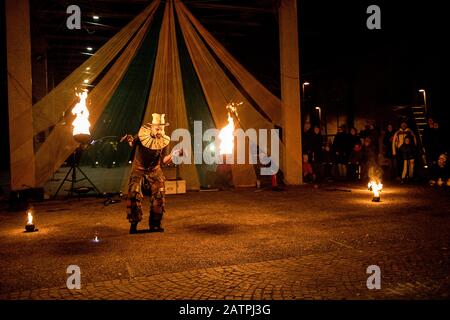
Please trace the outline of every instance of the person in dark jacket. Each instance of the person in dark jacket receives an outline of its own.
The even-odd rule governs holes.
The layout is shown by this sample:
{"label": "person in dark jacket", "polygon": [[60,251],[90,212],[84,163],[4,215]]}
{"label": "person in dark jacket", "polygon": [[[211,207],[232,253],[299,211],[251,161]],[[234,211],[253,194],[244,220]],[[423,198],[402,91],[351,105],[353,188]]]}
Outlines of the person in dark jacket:
{"label": "person in dark jacket", "polygon": [[350,153],[356,144],[362,145],[360,136],[358,135],[358,131],[356,128],[352,127],[350,130],[349,145],[351,147],[350,149]]}
{"label": "person in dark jacket", "polygon": [[413,178],[414,170],[414,163],[416,155],[416,148],[413,142],[412,141],[412,137],[408,136],[406,136],[404,140],[404,142],[399,149],[399,152],[401,156],[403,161],[402,182],[402,183],[408,180]]}
{"label": "person in dark jacket", "polygon": [[382,141],[383,145],[383,155],[387,163],[388,172],[389,176],[390,179],[394,179],[396,174],[395,175],[396,169],[396,163],[392,148],[393,140],[395,132],[394,128],[390,123],[386,128]]}
{"label": "person in dark jacket", "polygon": [[430,154],[433,153],[432,138],[434,130],[434,119],[430,117],[427,120],[427,126],[424,128],[422,136],[422,140],[423,146],[427,155],[427,160],[430,165],[432,164],[430,159],[435,158]]}
{"label": "person in dark jacket", "polygon": [[311,139],[311,154],[310,163],[312,164],[314,172],[319,172],[319,169],[321,161],[321,157],[323,141],[323,137],[321,133],[320,129],[318,126],[314,126]]}
{"label": "person in dark jacket", "polygon": [[364,139],[367,137],[369,137],[373,146],[374,147],[376,152],[379,153],[379,138],[380,134],[379,133],[379,128],[375,127],[373,123],[368,123],[365,125],[365,129],[361,130],[360,135],[361,138]]}
{"label": "person in dark jacket", "polygon": [[342,125],[338,130],[333,142],[333,151],[336,158],[336,162],[337,164],[339,177],[342,179],[347,177],[347,167],[349,155],[349,145],[350,145],[348,133],[345,132],[345,129]]}
{"label": "person in dark jacket", "polygon": [[333,171],[335,160],[331,147],[329,143],[326,143],[322,151],[321,158],[321,163],[320,176],[329,181],[333,180]]}
{"label": "person in dark jacket", "polygon": [[441,154],[438,159],[437,163],[434,164],[431,169],[430,176],[430,180],[429,182],[431,186],[440,186],[438,187],[445,186],[450,187],[450,167],[448,163],[448,158],[446,154]]}
{"label": "person in dark jacket", "polygon": [[362,148],[361,167],[361,179],[365,180],[365,181],[375,177],[379,177],[378,158],[376,150],[371,138],[369,136],[364,139],[364,143]]}
{"label": "person in dark jacket", "polygon": [[309,159],[313,158],[312,157],[312,133],[311,126],[310,122],[306,121],[304,124],[303,128],[302,139],[302,150],[303,154],[307,154]]}
{"label": "person in dark jacket", "polygon": [[446,142],[447,144],[445,133],[440,127],[439,122],[435,120],[433,124],[433,129],[431,132],[429,144],[430,150],[430,156],[432,164],[436,163],[438,159],[439,156],[447,151],[446,148],[447,150]]}
{"label": "person in dark jacket", "polygon": [[358,180],[362,177],[360,176],[361,172],[362,150],[362,145],[360,140],[354,142],[355,143],[353,148],[350,154],[349,161],[349,170],[350,176],[352,180]]}
{"label": "person in dark jacket", "polygon": [[383,137],[384,157],[389,159],[393,159],[393,152],[392,147],[395,131],[392,125],[390,123],[386,128],[386,130]]}
{"label": "person in dark jacket", "polygon": [[401,175],[403,171],[403,164],[404,164],[402,156],[399,150],[404,141],[407,136],[412,137],[412,142],[413,140],[414,145],[417,145],[417,141],[415,136],[412,130],[409,128],[406,120],[402,120],[404,121],[401,121],[400,128],[395,132],[392,143],[392,149],[393,155],[396,159],[397,165],[397,175]]}

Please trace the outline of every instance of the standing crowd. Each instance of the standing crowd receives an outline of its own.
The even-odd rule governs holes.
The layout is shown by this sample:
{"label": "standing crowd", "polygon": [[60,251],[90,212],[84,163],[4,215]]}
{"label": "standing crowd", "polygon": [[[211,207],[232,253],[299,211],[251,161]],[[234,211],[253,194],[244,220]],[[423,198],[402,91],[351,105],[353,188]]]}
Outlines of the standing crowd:
{"label": "standing crowd", "polygon": [[367,181],[373,178],[388,180],[397,180],[402,183],[407,183],[420,180],[419,178],[427,178],[430,185],[443,186],[450,186],[450,172],[448,160],[449,145],[445,138],[446,134],[435,119],[429,118],[426,127],[423,131],[421,136],[408,127],[407,121],[401,121],[399,127],[395,128],[393,124],[389,124],[382,130],[372,123],[368,123],[360,132],[352,126],[349,130],[344,126],[340,126],[332,141],[324,139],[319,126],[313,126],[308,122],[304,123],[302,139],[303,161],[303,177],[305,182],[342,180],[351,181]]}

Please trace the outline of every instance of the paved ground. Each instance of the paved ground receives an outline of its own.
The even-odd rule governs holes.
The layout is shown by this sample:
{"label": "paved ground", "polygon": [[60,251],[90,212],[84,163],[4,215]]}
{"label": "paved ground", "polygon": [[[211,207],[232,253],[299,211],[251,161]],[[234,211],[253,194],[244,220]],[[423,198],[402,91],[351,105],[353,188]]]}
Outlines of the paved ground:
{"label": "paved ground", "polygon": [[[336,186],[327,185],[316,189],[311,186],[304,186],[283,192],[261,191],[250,189],[215,192],[200,192],[168,197],[165,233],[128,235],[128,225],[124,217],[124,202],[104,207],[101,199],[93,198],[78,200],[44,202],[35,205],[35,220],[40,232],[24,234],[25,213],[1,211],[0,219],[0,299],[385,299],[426,298],[449,299],[450,285],[450,199],[448,191],[440,191],[418,186],[386,186],[381,203],[372,203],[370,193],[360,185]],[[82,290],[67,290],[66,285],[66,267],[73,264],[81,267]],[[381,270],[381,290],[368,290],[366,268],[370,265],[378,265]],[[91,241],[97,231],[101,240],[98,244]],[[140,229],[147,228],[143,222]]]}

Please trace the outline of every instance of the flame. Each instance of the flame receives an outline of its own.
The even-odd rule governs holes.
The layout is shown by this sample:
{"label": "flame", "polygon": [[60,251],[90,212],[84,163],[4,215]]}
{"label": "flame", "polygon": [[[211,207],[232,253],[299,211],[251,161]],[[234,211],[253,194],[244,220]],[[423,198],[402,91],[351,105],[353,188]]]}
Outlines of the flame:
{"label": "flame", "polygon": [[235,128],[234,125],[234,121],[229,112],[228,115],[228,122],[227,126],[226,126],[220,130],[219,135],[220,142],[219,149],[219,154],[221,155],[228,154],[232,154],[234,147],[234,132]]}
{"label": "flame", "polygon": [[234,147],[234,135],[235,127],[233,117],[230,115],[234,114],[239,122],[239,117],[237,111],[237,106],[243,104],[243,102],[238,103],[230,103],[225,107],[228,111],[228,125],[221,129],[218,136],[220,140],[219,151],[220,155],[232,154]]}
{"label": "flame", "polygon": [[368,189],[371,190],[372,190],[374,198],[375,197],[379,197],[380,195],[381,189],[382,191],[383,186],[381,182],[377,182],[374,180],[373,180],[368,183]]}
{"label": "flame", "polygon": [[74,128],[73,129],[73,135],[84,134],[90,135],[90,124],[88,119],[89,117],[89,112],[86,105],[87,95],[87,89],[82,92],[76,94],[80,99],[78,103],[74,107],[72,110],[72,114],[76,115],[76,117],[72,124]]}
{"label": "flame", "polygon": [[30,211],[28,211],[27,216],[28,214],[27,221],[27,225],[32,225],[33,223],[33,219],[32,212]]}

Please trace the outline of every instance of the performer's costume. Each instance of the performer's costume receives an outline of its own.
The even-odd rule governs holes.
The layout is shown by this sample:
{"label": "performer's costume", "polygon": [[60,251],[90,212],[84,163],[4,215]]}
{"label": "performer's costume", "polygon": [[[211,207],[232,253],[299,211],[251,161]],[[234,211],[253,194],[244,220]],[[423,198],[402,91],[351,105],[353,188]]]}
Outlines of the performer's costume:
{"label": "performer's costume", "polygon": [[160,136],[155,136],[152,132],[152,126],[158,126],[162,127],[167,125],[164,120],[164,114],[161,115],[154,113],[152,122],[141,127],[137,136],[129,137],[129,141],[135,148],[135,154],[129,180],[127,202],[127,218],[131,224],[130,233],[136,233],[137,224],[143,219],[142,206],[143,194],[142,189],[145,188],[150,192],[150,210],[149,223],[150,231],[157,232],[161,232],[165,230],[160,225],[164,214],[165,196],[165,191],[164,184],[165,178],[161,166],[164,158],[167,154],[167,147],[170,142],[170,137],[166,136],[162,129]]}

